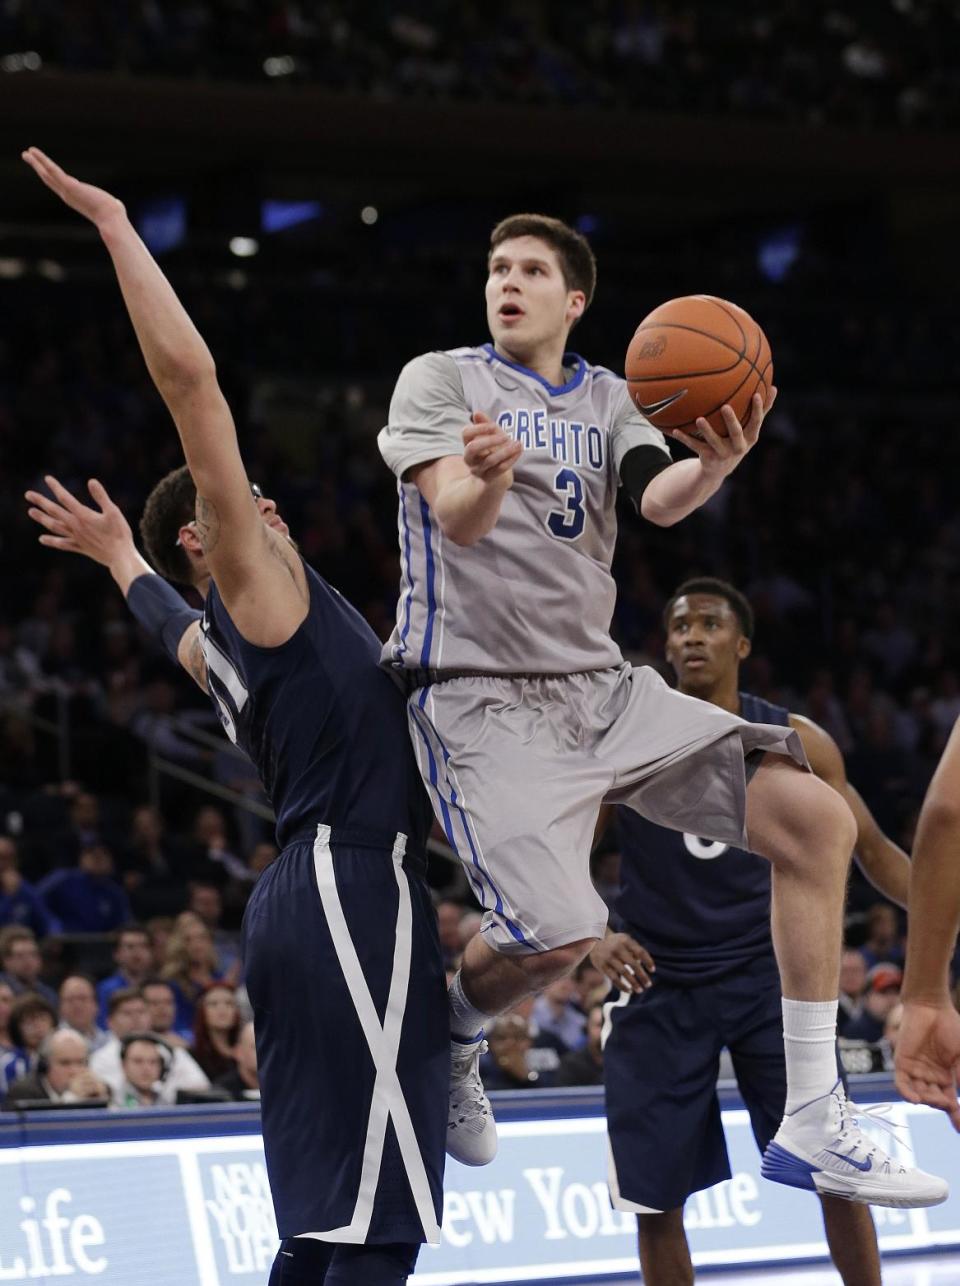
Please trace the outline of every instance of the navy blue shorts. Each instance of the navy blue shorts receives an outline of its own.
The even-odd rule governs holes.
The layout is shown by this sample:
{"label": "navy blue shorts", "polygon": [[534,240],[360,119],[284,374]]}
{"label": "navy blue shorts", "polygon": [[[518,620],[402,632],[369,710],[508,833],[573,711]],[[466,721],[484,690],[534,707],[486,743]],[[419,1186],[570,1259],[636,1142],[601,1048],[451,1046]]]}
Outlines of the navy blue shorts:
{"label": "navy blue shorts", "polygon": [[383,838],[319,827],[315,839],[289,844],[256,884],[243,919],[246,982],[254,1012],[261,1093],[264,1149],[280,1238],[310,1234],[320,1240],[347,1243],[439,1242],[449,1074],[449,1024],[444,972],[433,909],[425,881],[404,867],[401,843],[384,848]]}
{"label": "navy blue shorts", "polygon": [[607,1119],[611,1146],[611,1194],[614,1205],[626,1210],[638,1205],[658,1212],[680,1208],[691,1194],[732,1177],[716,1091],[720,1053],[729,1048],[739,1087],[759,1149],[764,1149],[781,1123],[786,1099],[786,1077],[782,1031],[781,990],[775,962],[769,957],[760,957],[725,978],[687,988],[657,980],[649,990],[609,1009],[611,1027],[604,1050]]}

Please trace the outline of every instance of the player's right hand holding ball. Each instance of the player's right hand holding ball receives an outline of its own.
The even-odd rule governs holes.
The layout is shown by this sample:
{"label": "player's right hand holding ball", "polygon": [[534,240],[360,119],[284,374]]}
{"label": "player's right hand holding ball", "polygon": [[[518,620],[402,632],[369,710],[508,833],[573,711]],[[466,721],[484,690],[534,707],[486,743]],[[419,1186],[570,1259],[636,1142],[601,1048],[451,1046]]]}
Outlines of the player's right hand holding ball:
{"label": "player's right hand holding ball", "polygon": [[479,411],[472,414],[471,423],[462,431],[465,446],[464,460],[474,477],[485,483],[507,490],[513,485],[513,467],[522,453],[522,445],[511,437],[484,413]]}

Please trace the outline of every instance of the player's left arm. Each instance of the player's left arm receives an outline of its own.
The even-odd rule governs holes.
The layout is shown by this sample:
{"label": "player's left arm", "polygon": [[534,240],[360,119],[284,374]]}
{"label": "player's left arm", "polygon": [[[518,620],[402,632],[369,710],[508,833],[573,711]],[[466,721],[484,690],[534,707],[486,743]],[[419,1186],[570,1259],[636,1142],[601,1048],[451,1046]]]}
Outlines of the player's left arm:
{"label": "player's left arm", "polygon": [[904,908],[908,905],[911,862],[907,854],[883,833],[862,797],[847,779],[843,757],[834,739],[820,726],[803,716],[790,714],[790,724],[799,734],[813,772],[838,792],[851,808],[857,825],[857,837],[854,857],[866,877],[885,897]]}
{"label": "player's left arm", "polygon": [[719,436],[705,418],[696,421],[698,437],[676,430],[668,430],[667,435],[681,442],[695,453],[696,459],[679,461],[660,472],[646,484],[639,505],[641,515],[656,526],[672,526],[703,505],[720,487],[727,476],[737,467],[756,444],[764,418],[773,406],[777,390],[771,387],[765,401],[755,393],[747,423],[743,426],[730,406],[726,405],[720,410],[729,436]]}
{"label": "player's left arm", "polygon": [[188,605],[174,587],[157,575],[138,551],[127,519],[99,481],[91,478],[87,486],[94,505],[81,504],[52,474],[44,478],[50,494],[27,490],[28,516],[44,530],[39,543],[56,550],[83,555],[108,569],[135,618],[175,663],[179,663],[204,691],[208,691],[205,659],[200,644],[199,613]]}

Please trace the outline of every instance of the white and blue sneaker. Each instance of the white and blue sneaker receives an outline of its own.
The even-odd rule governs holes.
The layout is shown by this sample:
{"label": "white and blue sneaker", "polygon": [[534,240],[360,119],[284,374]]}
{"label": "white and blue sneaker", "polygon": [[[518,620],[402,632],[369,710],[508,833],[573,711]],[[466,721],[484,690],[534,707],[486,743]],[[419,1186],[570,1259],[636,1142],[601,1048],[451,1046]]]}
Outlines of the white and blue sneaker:
{"label": "white and blue sneaker", "polygon": [[497,1152],[498,1140],[494,1115],[479,1074],[479,1059],[488,1049],[486,1041],[463,1042],[453,1039],[451,1043],[451,1074],[446,1146],[447,1154],[469,1167],[490,1164]]}
{"label": "white and blue sneaker", "polygon": [[904,1164],[888,1154],[859,1128],[854,1112],[871,1115],[850,1105],[839,1079],[829,1094],[817,1098],[784,1118],[776,1135],[765,1150],[760,1173],[772,1181],[857,1202],[897,1208],[927,1207],[943,1203],[949,1194],[946,1181]]}

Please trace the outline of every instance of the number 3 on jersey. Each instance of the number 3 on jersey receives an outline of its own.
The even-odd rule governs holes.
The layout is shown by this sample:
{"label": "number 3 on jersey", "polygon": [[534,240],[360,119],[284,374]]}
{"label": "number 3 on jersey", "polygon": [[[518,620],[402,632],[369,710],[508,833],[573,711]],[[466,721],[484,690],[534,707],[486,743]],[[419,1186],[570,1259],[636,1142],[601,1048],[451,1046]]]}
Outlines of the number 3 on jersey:
{"label": "number 3 on jersey", "polygon": [[546,524],[554,537],[565,540],[577,540],[584,530],[586,516],[583,506],[584,491],[581,478],[573,469],[563,468],[557,473],[554,483],[555,489],[566,505],[563,510],[551,510],[546,519]]}

